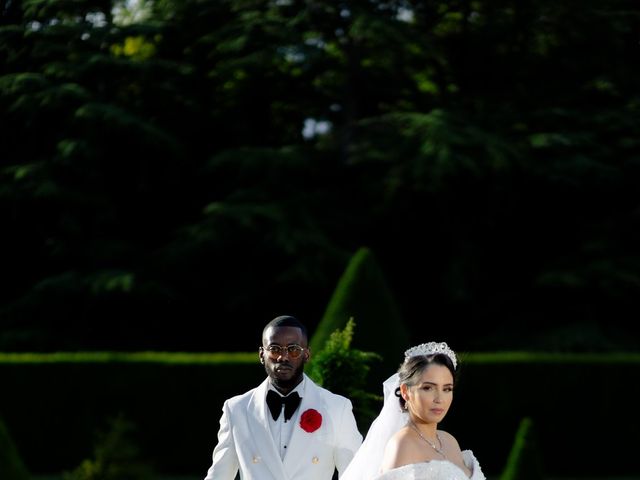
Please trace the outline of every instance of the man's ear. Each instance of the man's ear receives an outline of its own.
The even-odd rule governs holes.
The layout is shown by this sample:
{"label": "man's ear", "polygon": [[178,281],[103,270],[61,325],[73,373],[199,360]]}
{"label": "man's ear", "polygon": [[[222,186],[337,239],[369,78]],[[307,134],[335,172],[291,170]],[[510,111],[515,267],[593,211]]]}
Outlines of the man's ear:
{"label": "man's ear", "polygon": [[311,356],[311,350],[308,348],[306,348],[304,354],[304,362],[306,363],[310,360]]}
{"label": "man's ear", "polygon": [[261,364],[264,364],[264,349],[261,345],[261,347],[259,347],[259,352],[258,350],[259,356],[259,360]]}

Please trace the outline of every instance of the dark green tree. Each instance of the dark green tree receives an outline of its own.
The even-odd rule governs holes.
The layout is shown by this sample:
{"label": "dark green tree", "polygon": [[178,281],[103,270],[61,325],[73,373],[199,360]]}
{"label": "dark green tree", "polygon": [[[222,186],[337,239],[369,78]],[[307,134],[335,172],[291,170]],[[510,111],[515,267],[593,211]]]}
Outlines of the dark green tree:
{"label": "dark green tree", "polygon": [[[476,349],[530,346],[517,332],[532,327],[541,333],[535,348],[558,344],[567,349],[638,348],[623,323],[633,315],[640,274],[635,188],[639,180],[637,127],[639,118],[638,6],[620,0],[556,2],[396,0],[386,1],[159,0],[141,2],[139,12],[128,11],[123,1],[16,1],[0,3],[0,210],[5,220],[0,250],[7,286],[0,290],[1,347],[16,349],[89,348],[206,348],[212,322],[203,322],[199,311],[216,318],[247,317],[259,328],[267,311],[281,311],[283,304],[311,319],[319,319],[335,279],[354,250],[365,243],[374,250],[416,339],[439,336]],[[567,324],[587,321],[608,338],[602,344],[553,342]],[[473,318],[468,331],[450,327]],[[171,327],[175,318],[181,318],[182,332]]]}

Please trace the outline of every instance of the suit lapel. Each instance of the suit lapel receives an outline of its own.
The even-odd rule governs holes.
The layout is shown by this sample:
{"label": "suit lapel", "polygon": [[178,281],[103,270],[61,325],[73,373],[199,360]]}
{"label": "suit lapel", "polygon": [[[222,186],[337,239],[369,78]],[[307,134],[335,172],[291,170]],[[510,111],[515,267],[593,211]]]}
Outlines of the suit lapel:
{"label": "suit lapel", "polygon": [[249,403],[247,412],[249,419],[248,423],[251,435],[257,447],[257,451],[261,452],[261,459],[257,460],[264,463],[273,474],[274,478],[281,479],[287,479],[288,475],[285,470],[278,451],[274,442],[267,416],[269,413],[265,399],[269,381],[268,377],[262,384],[257,387]]}
{"label": "suit lapel", "polygon": [[289,447],[283,461],[285,469],[290,472],[295,471],[294,465],[309,458],[309,453],[308,449],[309,443],[316,440],[311,436],[315,434],[306,432],[300,427],[300,419],[302,414],[308,409],[312,408],[322,412],[326,411],[323,399],[319,394],[319,390],[316,386],[305,374],[305,385],[301,403],[298,409],[291,420],[294,424]]}

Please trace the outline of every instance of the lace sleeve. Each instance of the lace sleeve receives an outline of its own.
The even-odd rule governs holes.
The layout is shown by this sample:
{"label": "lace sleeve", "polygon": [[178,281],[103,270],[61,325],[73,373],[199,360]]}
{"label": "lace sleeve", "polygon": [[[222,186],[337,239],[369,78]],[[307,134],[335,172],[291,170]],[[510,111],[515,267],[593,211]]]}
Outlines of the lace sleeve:
{"label": "lace sleeve", "polygon": [[471,470],[472,474],[469,480],[486,480],[478,461],[471,450],[463,450],[462,452],[464,464]]}

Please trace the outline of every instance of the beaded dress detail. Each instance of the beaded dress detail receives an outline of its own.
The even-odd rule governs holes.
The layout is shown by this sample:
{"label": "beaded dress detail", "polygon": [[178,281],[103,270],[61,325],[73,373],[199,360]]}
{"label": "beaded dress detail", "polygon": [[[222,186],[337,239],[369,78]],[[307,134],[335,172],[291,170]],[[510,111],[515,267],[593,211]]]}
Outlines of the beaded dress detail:
{"label": "beaded dress detail", "polygon": [[373,480],[486,480],[486,479],[476,458],[470,450],[463,450],[462,453],[465,464],[472,472],[471,477],[468,477],[465,472],[456,465],[449,461],[445,460],[432,460],[428,462],[407,465],[390,470],[374,478]]}

